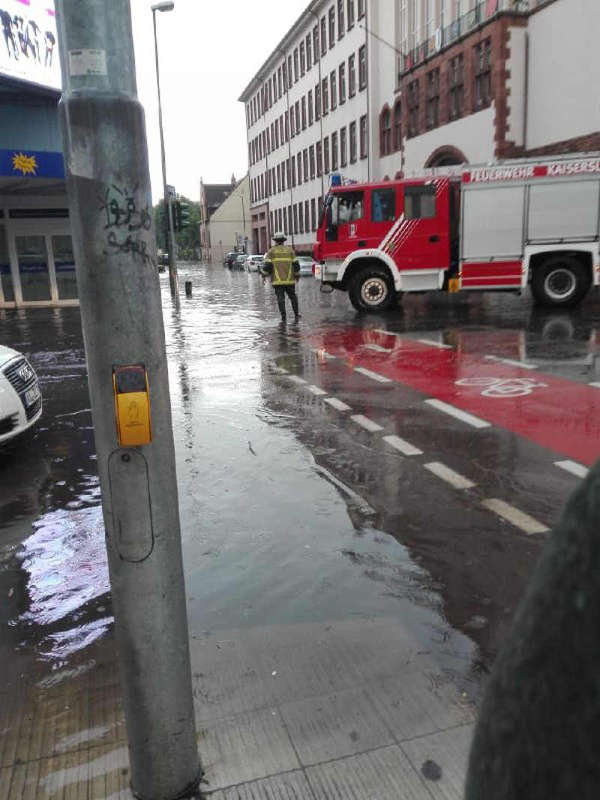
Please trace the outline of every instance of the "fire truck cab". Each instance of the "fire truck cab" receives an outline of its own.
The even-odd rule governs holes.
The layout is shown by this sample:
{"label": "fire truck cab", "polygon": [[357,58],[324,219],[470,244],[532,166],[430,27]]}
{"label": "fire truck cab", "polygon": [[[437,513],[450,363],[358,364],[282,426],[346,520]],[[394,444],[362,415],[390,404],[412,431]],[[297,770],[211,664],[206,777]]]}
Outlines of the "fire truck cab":
{"label": "fire truck cab", "polygon": [[566,307],[579,303],[592,285],[598,285],[600,277],[600,157],[583,158],[560,158],[546,162],[519,160],[478,168],[466,167],[454,175],[431,175],[391,182],[334,186],[327,195],[315,247],[316,275],[323,283],[348,292],[352,305],[360,311],[379,311],[391,306],[403,292],[478,290],[522,291],[529,284],[538,304]]}

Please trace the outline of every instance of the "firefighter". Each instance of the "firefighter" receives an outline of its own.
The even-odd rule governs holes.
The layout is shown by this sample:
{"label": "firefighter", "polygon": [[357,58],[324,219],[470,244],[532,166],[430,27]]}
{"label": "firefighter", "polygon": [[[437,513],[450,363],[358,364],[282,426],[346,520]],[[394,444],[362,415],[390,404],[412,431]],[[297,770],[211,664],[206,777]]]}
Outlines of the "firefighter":
{"label": "firefighter", "polygon": [[299,277],[300,267],[293,249],[285,245],[286,237],[284,233],[278,231],[273,237],[275,244],[266,254],[264,264],[261,270],[262,274],[270,276],[275,293],[282,321],[286,322],[286,315],[285,294],[289,297],[295,316],[296,322],[300,317],[295,285]]}

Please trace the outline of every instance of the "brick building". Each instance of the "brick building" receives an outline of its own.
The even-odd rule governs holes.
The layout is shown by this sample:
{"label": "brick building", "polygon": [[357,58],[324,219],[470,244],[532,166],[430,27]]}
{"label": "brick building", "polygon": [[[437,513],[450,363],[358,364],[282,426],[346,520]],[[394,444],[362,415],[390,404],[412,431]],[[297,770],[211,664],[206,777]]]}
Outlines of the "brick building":
{"label": "brick building", "polygon": [[[600,64],[594,45],[600,35],[600,4],[582,0],[403,0],[374,4],[372,26],[396,31],[395,46],[396,70],[391,86],[388,70],[379,65],[378,74],[389,76],[377,88],[378,96],[377,143],[380,177],[418,170],[424,166],[441,166],[466,161],[473,163],[522,156],[600,150],[600,104],[591,101],[584,86],[597,84],[600,77]],[[389,66],[389,52],[378,56]]]}
{"label": "brick building", "polygon": [[429,167],[462,163],[485,163],[498,158],[600,150],[600,105],[587,88],[600,85],[600,61],[595,53],[600,36],[600,3],[595,0],[313,0],[254,76],[240,97],[246,108],[254,249],[263,250],[274,228],[284,228],[299,249],[308,249],[314,240],[321,199],[329,187],[331,173],[338,172],[347,180],[379,180]]}

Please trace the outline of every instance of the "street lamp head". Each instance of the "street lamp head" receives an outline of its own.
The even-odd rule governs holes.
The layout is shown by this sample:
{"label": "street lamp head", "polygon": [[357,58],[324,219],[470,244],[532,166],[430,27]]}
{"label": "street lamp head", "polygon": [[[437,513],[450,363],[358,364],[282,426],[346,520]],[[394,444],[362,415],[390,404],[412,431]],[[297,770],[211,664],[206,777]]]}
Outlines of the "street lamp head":
{"label": "street lamp head", "polygon": [[170,11],[174,9],[174,2],[161,2],[151,6],[152,12],[159,11],[163,12]]}

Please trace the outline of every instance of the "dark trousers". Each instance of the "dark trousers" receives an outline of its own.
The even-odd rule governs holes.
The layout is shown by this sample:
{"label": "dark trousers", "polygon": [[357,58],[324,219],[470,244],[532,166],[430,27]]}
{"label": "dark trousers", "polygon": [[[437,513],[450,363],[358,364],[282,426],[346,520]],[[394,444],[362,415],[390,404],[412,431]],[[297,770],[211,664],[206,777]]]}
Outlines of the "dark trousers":
{"label": "dark trousers", "polygon": [[297,317],[299,313],[298,304],[298,300],[297,298],[294,284],[288,284],[284,285],[277,285],[273,287],[275,292],[279,309],[282,319],[286,319],[285,294],[289,297],[295,316]]}

